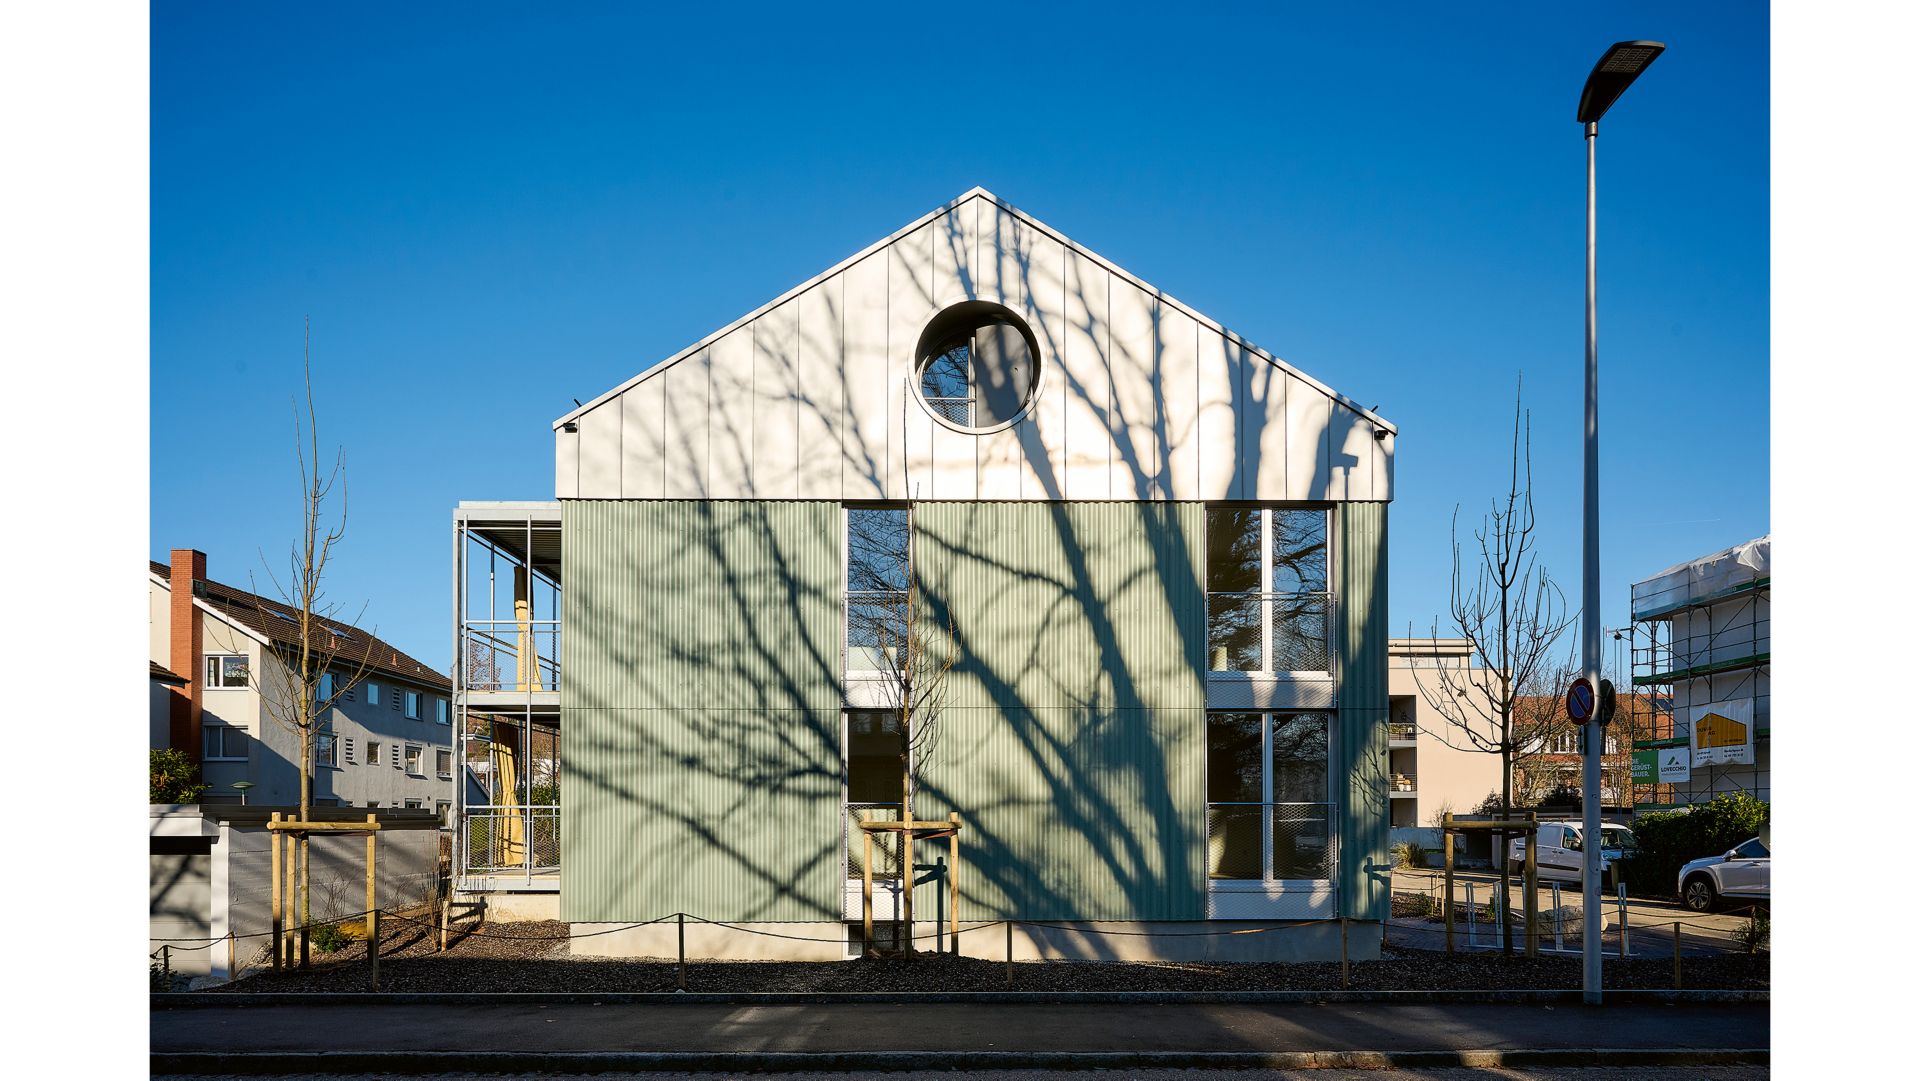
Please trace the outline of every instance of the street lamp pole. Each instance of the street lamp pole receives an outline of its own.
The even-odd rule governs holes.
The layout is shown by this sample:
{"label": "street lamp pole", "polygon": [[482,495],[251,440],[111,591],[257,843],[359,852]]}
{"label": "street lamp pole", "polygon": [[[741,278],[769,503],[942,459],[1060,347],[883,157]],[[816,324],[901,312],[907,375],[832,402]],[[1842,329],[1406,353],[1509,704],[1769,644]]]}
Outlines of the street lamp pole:
{"label": "street lamp pole", "polygon": [[[1595,170],[1598,122],[1610,106],[1665,48],[1659,41],[1630,41],[1613,44],[1596,64],[1583,89],[1577,119],[1583,125],[1587,154],[1587,193],[1582,627],[1581,636],[1582,674],[1592,687],[1600,687],[1602,643],[1599,573],[1599,490],[1596,295],[1596,203]],[[1591,1006],[1601,1003],[1601,781],[1604,738],[1597,696],[1585,724],[1582,795],[1583,825],[1582,915],[1583,1001]]]}

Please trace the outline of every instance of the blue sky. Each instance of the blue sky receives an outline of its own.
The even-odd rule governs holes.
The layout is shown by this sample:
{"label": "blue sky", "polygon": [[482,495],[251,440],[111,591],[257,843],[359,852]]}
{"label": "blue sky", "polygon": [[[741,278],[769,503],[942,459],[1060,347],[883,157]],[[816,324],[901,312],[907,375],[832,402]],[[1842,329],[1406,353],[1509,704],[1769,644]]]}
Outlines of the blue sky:
{"label": "blue sky", "polygon": [[1582,80],[1609,42],[1647,36],[1670,48],[1603,122],[1600,155],[1604,624],[1625,624],[1628,583],[1678,561],[1768,532],[1769,240],[1768,10],[1763,4],[1047,6],[971,4],[962,16],[936,9],[573,5],[560,14],[519,5],[261,5],[159,2],[152,14],[152,552],[199,546],[217,579],[244,585],[265,554],[279,564],[298,527],[289,397],[298,389],[302,320],[311,316],[323,442],[345,446],[352,516],[330,572],[330,594],[400,647],[438,665],[448,662],[449,510],[459,499],[552,498],[552,419],[978,183],[1399,424],[1391,561],[1393,626],[1423,634],[1446,606],[1449,515],[1474,516],[1504,481],[1515,375],[1527,376],[1543,561],[1578,601],[1585,149],[1573,114]]}

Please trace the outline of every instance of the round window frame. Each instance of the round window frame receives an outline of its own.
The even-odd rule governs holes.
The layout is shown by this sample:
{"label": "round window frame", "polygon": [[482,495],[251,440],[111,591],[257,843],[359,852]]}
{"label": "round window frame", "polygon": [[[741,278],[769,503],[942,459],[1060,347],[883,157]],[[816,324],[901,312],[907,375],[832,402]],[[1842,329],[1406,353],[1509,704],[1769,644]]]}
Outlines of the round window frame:
{"label": "round window frame", "polygon": [[[922,330],[914,350],[911,381],[912,396],[926,415],[936,423],[956,433],[970,435],[989,435],[1009,429],[1027,417],[1045,391],[1050,365],[1043,362],[1037,339],[1027,321],[1007,306],[993,301],[971,300],[949,305],[934,315]],[[952,335],[961,324],[976,328],[991,322],[998,322],[1013,326],[1026,342],[1036,373],[1026,400],[1013,417],[986,427],[962,426],[944,417],[925,401],[922,373],[926,364],[934,358],[927,353],[940,341]]]}

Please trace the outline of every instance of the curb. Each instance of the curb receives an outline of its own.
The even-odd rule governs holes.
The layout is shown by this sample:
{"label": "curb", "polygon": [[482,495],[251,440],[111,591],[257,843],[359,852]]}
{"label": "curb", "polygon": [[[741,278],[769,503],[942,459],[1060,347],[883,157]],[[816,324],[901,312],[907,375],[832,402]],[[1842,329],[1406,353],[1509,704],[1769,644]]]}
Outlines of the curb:
{"label": "curb", "polygon": [[[1763,1065],[1769,1063],[1768,1049],[1610,1048],[1556,1049],[1266,1052],[1027,1052],[947,1051],[654,1053],[636,1052],[489,1052],[484,1057],[489,1073],[716,1072],[888,1071],[1029,1069],[1054,1070],[1182,1068],[1351,1069],[1552,1067],[1617,1067]],[[149,1056],[152,1074],[433,1074],[472,1069],[475,1058],[471,1052],[416,1051],[344,1052],[199,1053],[156,1053]]]}
{"label": "curb", "polygon": [[[1016,1003],[1108,1005],[1115,1004],[1303,1004],[1338,1003],[1563,1005],[1584,1003],[1583,993],[1576,989],[1556,990],[1373,990],[1198,992],[1162,991],[1114,992],[997,991],[987,992],[622,992],[600,993],[574,992],[179,992],[150,994],[150,1010],[300,1006],[399,1005],[479,1006],[492,1005],[663,1005],[995,1004]],[[1770,990],[1621,989],[1604,991],[1606,1004],[1628,1005],[1658,1003],[1770,1004]]]}

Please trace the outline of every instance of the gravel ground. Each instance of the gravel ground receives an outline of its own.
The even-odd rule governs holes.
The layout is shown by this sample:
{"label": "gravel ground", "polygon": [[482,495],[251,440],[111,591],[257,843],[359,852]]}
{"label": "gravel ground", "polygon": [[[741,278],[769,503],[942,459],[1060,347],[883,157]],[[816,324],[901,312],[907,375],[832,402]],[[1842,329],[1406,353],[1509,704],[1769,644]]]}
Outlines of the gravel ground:
{"label": "gravel ground", "polygon": [[[671,960],[574,958],[566,952],[567,924],[552,921],[490,925],[455,942],[445,954],[435,953],[429,933],[394,919],[385,930],[380,966],[383,992],[644,992],[673,990],[676,967]],[[710,961],[688,963],[688,990],[708,992],[830,992],[997,991],[1007,989],[1005,962],[938,955],[836,962]],[[1162,963],[1016,962],[1013,989],[1028,991],[1215,991],[1328,990],[1340,988],[1340,963]],[[1508,958],[1494,953],[1457,954],[1395,948],[1381,960],[1351,963],[1351,988],[1366,990],[1564,989],[1580,987],[1579,957]],[[355,944],[330,955],[313,954],[308,971],[262,972],[213,990],[228,993],[283,992],[357,992],[369,989],[365,944]],[[1685,986],[1718,989],[1768,989],[1770,959],[1764,954],[1686,958]],[[1672,965],[1669,959],[1608,959],[1604,965],[1608,987],[1671,987]]]}

